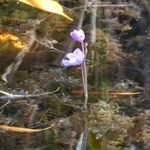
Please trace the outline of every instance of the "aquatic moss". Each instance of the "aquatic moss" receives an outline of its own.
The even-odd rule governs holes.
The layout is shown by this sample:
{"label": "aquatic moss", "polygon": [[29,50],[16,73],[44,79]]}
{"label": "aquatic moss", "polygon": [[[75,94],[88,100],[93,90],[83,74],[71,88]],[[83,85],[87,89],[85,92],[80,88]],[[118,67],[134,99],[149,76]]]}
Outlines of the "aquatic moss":
{"label": "aquatic moss", "polygon": [[[106,149],[112,145],[114,147],[123,143],[124,141],[124,139],[127,135],[128,128],[133,126],[132,121],[132,119],[126,116],[120,115],[115,112],[115,108],[114,108],[105,102],[104,101],[100,101],[99,103],[91,105],[90,112],[88,119],[88,124],[91,134],[96,135],[93,137],[95,140],[99,140],[100,144],[106,147],[107,144],[108,146]],[[104,148],[105,147],[101,148],[104,149]]]}

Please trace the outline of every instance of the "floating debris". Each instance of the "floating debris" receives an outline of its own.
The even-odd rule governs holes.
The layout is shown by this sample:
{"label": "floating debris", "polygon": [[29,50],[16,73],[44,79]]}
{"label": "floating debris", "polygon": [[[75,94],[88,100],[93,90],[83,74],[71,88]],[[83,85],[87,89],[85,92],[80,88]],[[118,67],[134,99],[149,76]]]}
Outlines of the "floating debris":
{"label": "floating debris", "polygon": [[42,129],[37,129],[25,128],[12,126],[4,125],[0,125],[0,129],[3,130],[11,132],[25,133],[28,133],[39,132],[51,129],[54,125],[53,123],[52,125],[46,128]]}

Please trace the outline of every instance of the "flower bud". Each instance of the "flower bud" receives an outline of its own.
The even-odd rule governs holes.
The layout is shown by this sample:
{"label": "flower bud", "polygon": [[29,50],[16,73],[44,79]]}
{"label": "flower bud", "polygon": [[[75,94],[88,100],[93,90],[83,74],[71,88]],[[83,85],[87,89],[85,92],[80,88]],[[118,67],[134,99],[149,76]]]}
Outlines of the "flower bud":
{"label": "flower bud", "polygon": [[85,35],[82,29],[78,30],[75,30],[70,33],[70,35],[74,41],[82,42],[85,38]]}

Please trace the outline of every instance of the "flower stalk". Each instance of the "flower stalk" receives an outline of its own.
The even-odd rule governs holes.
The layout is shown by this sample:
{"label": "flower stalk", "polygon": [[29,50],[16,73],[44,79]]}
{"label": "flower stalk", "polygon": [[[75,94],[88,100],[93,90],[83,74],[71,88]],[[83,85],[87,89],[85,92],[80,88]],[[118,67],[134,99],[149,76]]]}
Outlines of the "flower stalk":
{"label": "flower stalk", "polygon": [[82,80],[83,84],[84,98],[85,96],[84,104],[84,108],[87,109],[88,95],[88,91],[87,74],[86,62],[87,50],[87,45],[88,44],[84,43],[85,35],[82,29],[78,30],[75,30],[70,33],[70,35],[75,42],[80,42],[81,46],[81,50],[78,48],[76,49],[71,53],[66,54],[65,57],[67,59],[62,59],[61,64],[65,67],[72,66],[81,65]]}

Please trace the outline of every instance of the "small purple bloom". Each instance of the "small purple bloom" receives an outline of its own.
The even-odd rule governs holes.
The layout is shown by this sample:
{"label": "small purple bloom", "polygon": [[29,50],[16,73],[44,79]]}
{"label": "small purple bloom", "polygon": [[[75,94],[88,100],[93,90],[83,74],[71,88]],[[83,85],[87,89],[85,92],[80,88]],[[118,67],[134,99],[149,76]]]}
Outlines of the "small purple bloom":
{"label": "small purple bloom", "polygon": [[85,38],[85,35],[82,29],[78,30],[75,30],[70,33],[70,35],[74,41],[82,42]]}
{"label": "small purple bloom", "polygon": [[74,52],[66,54],[66,56],[64,56],[68,59],[62,59],[62,60],[61,64],[66,67],[71,66],[81,65],[85,58],[85,56],[82,51],[78,48],[74,50]]}

